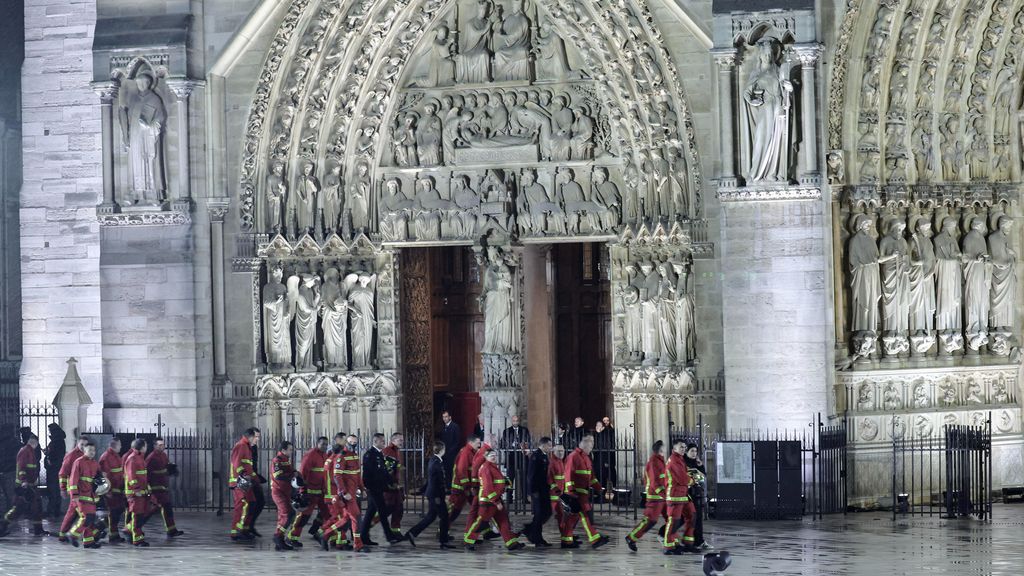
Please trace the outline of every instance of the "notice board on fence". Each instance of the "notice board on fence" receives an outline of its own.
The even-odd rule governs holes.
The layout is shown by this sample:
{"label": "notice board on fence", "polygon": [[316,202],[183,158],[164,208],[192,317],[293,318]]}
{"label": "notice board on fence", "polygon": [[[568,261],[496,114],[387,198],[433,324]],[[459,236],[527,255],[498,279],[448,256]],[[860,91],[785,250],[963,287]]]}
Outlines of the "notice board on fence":
{"label": "notice board on fence", "polygon": [[749,519],[754,517],[755,503],[754,499],[753,446],[751,442],[719,442],[716,446],[716,486],[715,517],[723,519]]}

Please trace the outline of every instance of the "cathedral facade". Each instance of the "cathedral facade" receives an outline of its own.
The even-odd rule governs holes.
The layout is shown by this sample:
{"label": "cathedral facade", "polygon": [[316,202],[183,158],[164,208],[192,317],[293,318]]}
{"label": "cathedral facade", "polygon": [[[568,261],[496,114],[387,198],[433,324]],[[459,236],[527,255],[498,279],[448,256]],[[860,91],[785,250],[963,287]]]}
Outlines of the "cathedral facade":
{"label": "cathedral facade", "polygon": [[63,5],[26,0],[20,119],[21,175],[20,198],[5,186],[5,250],[4,311],[4,366],[15,366],[21,400],[52,400],[72,356],[91,399],[90,426],[146,427],[157,414],[172,427],[205,428],[256,423],[271,430],[430,430],[440,409],[479,409],[486,429],[500,429],[515,414],[542,431],[561,421],[610,415],[619,429],[633,429],[641,445],[701,421],[715,429],[805,429],[817,413],[847,421],[862,496],[881,490],[866,479],[885,467],[893,439],[938,437],[947,424],[992,425],[997,486],[1024,483],[1020,374],[1020,195],[1022,183],[1024,0],[243,0],[205,3],[170,0],[96,0]]}

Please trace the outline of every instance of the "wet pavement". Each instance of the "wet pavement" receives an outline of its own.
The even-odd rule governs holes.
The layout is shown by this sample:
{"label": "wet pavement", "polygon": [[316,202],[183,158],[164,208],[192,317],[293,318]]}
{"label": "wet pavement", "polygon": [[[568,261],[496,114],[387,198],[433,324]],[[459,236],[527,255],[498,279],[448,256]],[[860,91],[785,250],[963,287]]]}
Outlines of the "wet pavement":
{"label": "wet pavement", "polygon": [[[700,555],[663,557],[654,532],[641,541],[639,553],[630,552],[622,538],[632,526],[632,519],[597,516],[596,525],[613,538],[610,544],[598,550],[527,549],[509,553],[496,540],[481,544],[475,552],[438,550],[429,530],[421,535],[414,549],[407,543],[377,547],[372,554],[360,555],[349,552],[323,552],[308,538],[304,549],[292,552],[275,552],[268,536],[272,533],[273,513],[267,510],[257,525],[265,537],[254,544],[234,544],[227,539],[229,515],[178,512],[177,524],[187,535],[168,542],[152,524],[149,531],[150,549],[135,549],[125,544],[106,545],[100,550],[75,549],[52,538],[40,539],[29,535],[24,524],[0,542],[0,575],[193,575],[198,576],[240,574],[269,575],[342,573],[352,571],[400,576],[446,571],[452,576],[479,574],[486,570],[501,574],[645,576],[702,574]],[[707,539],[718,550],[729,550],[734,560],[727,576],[754,575],[983,575],[1024,575],[1024,504],[997,506],[993,522],[914,517],[893,522],[888,512],[860,513],[814,520],[779,522],[729,522],[712,520],[706,525]],[[557,542],[553,524],[548,524],[547,540]],[[373,537],[382,541],[380,529],[375,527]],[[520,526],[524,519],[515,519],[513,526]]]}

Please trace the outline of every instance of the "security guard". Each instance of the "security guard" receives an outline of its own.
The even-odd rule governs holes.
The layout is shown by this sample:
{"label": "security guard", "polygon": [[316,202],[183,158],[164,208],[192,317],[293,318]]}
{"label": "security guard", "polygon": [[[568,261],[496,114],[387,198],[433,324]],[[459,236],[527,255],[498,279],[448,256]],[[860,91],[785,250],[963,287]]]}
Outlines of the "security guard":
{"label": "security guard", "polygon": [[636,543],[665,513],[666,467],[664,456],[664,443],[659,439],[652,447],[652,454],[647,463],[644,470],[645,503],[644,516],[633,530],[625,538],[628,546],[633,552],[637,551]]}
{"label": "security guard", "polygon": [[599,492],[603,490],[593,471],[593,464],[590,456],[594,446],[594,436],[587,434],[579,443],[579,447],[570,454],[566,461],[565,470],[565,478],[562,498],[570,507],[571,512],[566,515],[561,526],[562,548],[576,548],[580,544],[574,540],[573,533],[577,522],[581,522],[589,542],[594,550],[608,543],[609,537],[600,534],[592,524],[590,513],[592,509],[591,500],[591,491]]}

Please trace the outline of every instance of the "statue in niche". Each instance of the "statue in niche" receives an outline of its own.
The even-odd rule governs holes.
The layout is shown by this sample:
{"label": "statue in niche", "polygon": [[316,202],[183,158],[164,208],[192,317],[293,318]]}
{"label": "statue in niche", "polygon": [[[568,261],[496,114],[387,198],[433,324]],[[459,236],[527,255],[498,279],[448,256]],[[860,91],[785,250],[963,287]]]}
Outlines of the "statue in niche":
{"label": "statue in niche", "polygon": [[462,52],[455,56],[456,72],[456,78],[459,83],[473,84],[483,84],[491,81],[491,48],[492,22],[490,16],[491,2],[481,1],[477,5],[477,12],[475,16],[467,21],[461,30],[461,35],[464,41]]}
{"label": "statue in niche", "polygon": [[380,231],[385,240],[395,241],[407,239],[408,235],[407,221],[414,204],[413,200],[404,191],[401,181],[395,178],[385,181],[385,189],[382,198]]}
{"label": "statue in niche", "polygon": [[549,150],[551,161],[566,161],[570,160],[572,132],[574,121],[573,111],[567,107],[567,100],[565,96],[559,95],[552,100],[551,127]]}
{"label": "statue in niche", "polygon": [[430,47],[428,75],[424,83],[425,87],[434,87],[451,86],[455,76],[455,60],[453,56],[454,42],[451,36],[448,26],[442,24],[436,28]]}
{"label": "statue in niche", "polygon": [[774,39],[763,38],[756,43],[758,57],[742,92],[745,105],[749,139],[749,165],[745,176],[747,183],[774,182],[788,182],[789,170],[791,139],[791,97],[793,86],[780,67],[778,52],[779,44]]}
{"label": "statue in niche", "polygon": [[903,405],[899,390],[896,384],[891,382],[886,385],[883,394],[883,406],[885,410],[897,410],[902,409]]}
{"label": "statue in niche", "polygon": [[317,315],[320,304],[319,279],[315,274],[304,273],[300,275],[296,274],[290,278],[288,283],[290,302],[294,317],[295,361],[295,371],[300,372],[316,371],[313,361],[313,350],[316,343],[317,329]]}
{"label": "statue in niche", "polygon": [[565,234],[565,223],[564,214],[558,204],[552,201],[546,188],[537,181],[536,174],[533,169],[525,169],[521,175],[518,199],[519,225],[521,230],[528,231],[542,235],[548,233],[553,226],[557,233]]}
{"label": "statue in niche", "polygon": [[845,183],[845,171],[844,160],[842,151],[830,151],[826,158],[828,181],[829,185],[841,185]]}
{"label": "statue in niche", "polygon": [[678,279],[672,266],[666,259],[657,263],[657,271],[660,277],[658,308],[659,324],[659,365],[668,366],[677,363],[678,359],[677,332],[677,297],[676,290]]}
{"label": "statue in niche", "polygon": [[868,109],[876,108],[878,105],[878,96],[881,70],[879,65],[870,65],[861,85],[861,101],[863,108]]}
{"label": "statue in niche", "polygon": [[416,183],[416,193],[413,211],[416,236],[417,240],[438,240],[441,236],[441,224],[442,214],[446,214],[451,208],[452,203],[442,198],[436,188],[433,177],[426,176],[418,179]]}
{"label": "statue in niche", "polygon": [[676,301],[676,341],[677,347],[676,358],[679,363],[685,363],[696,358],[696,345],[695,330],[696,322],[694,301],[688,281],[691,275],[692,260],[673,260],[671,264],[677,278],[675,293]]}
{"label": "statue in niche", "polygon": [[512,271],[502,252],[496,247],[490,245],[487,249],[486,262],[482,263],[484,267],[481,302],[484,315],[485,331],[485,339],[482,352],[486,354],[513,354],[519,352],[519,323],[516,318],[518,314],[519,290]]}
{"label": "statue in niche", "polygon": [[942,178],[947,181],[956,181],[960,176],[960,170],[965,158],[963,146],[958,136],[959,120],[955,114],[947,114],[940,126],[940,132],[942,143]]}
{"label": "statue in niche", "polygon": [[672,214],[688,215],[689,203],[688,189],[686,182],[688,177],[685,159],[683,157],[683,148],[679,146],[673,146],[666,144],[665,154],[668,168],[666,182],[672,205]]}
{"label": "statue in niche", "polygon": [[287,184],[284,174],[284,165],[280,162],[275,162],[272,167],[267,179],[266,207],[267,211],[267,228],[275,233],[283,233],[283,208],[287,199]]}
{"label": "statue in niche", "polygon": [[458,238],[474,237],[477,228],[480,199],[476,191],[471,188],[468,176],[462,175],[453,178],[451,182],[452,191],[451,195],[452,201],[457,209],[454,216],[450,218],[450,223],[454,236]]}
{"label": "statue in niche", "polygon": [[997,86],[993,101],[993,107],[995,120],[993,133],[997,135],[1009,136],[1011,129],[1012,108],[1020,91],[1020,79],[1014,67],[1004,67],[997,76]]}
{"label": "statue in niche", "polygon": [[917,173],[917,179],[920,181],[928,181],[932,176],[934,168],[934,154],[932,148],[932,135],[930,129],[930,122],[922,117],[912,132],[911,148],[915,159],[915,165]]}
{"label": "statue in niche", "polygon": [[914,408],[919,409],[928,408],[930,403],[928,396],[927,389],[924,383],[919,383],[915,385],[913,395],[913,404]]}
{"label": "statue in niche", "polygon": [[536,45],[532,51],[535,61],[535,71],[537,80],[566,80],[570,75],[571,70],[568,63],[567,53],[564,40],[556,33],[550,23],[546,22],[540,26],[536,39]]}
{"label": "statue in niche", "polygon": [[962,248],[964,283],[963,297],[964,303],[965,332],[968,349],[975,351],[988,342],[989,286],[989,256],[984,234],[985,223],[981,215],[970,219],[969,229],[962,242]]}
{"label": "statue in niche", "polygon": [[873,389],[870,383],[865,382],[860,385],[858,392],[857,409],[861,411],[869,411],[874,409]]}
{"label": "statue in niche", "polygon": [[601,228],[605,231],[611,231],[619,225],[620,219],[620,207],[621,199],[617,185],[608,179],[607,169],[600,167],[595,167],[592,178],[596,203],[601,209],[599,216],[602,224]]}
{"label": "statue in niche", "polygon": [[997,228],[988,238],[988,248],[991,264],[991,282],[990,325],[995,330],[1002,332],[1008,332],[1012,331],[1016,305],[1017,281],[1015,268],[1017,260],[1017,253],[1012,247],[1012,238],[1010,234],[1013,223],[1013,218],[1003,215],[998,218]]}
{"label": "statue in niche", "polygon": [[937,67],[934,61],[926,60],[922,65],[921,74],[918,87],[916,91],[918,95],[916,105],[919,110],[930,110],[934,96]]}
{"label": "statue in niche", "polygon": [[[897,337],[905,343],[909,310],[908,285],[908,247],[903,235],[906,225],[902,219],[894,218],[889,221],[887,234],[879,241],[879,256],[878,260],[880,272],[883,315],[882,327],[885,333],[882,338]],[[888,353],[892,354],[904,351],[898,342],[894,340],[886,346]]]}
{"label": "statue in niche", "polygon": [[639,357],[642,352],[642,312],[640,298],[642,286],[642,279],[636,264],[632,263],[624,266],[624,283],[618,288],[617,293],[621,299],[624,313],[624,339],[626,348],[630,357],[634,359]]}
{"label": "statue in niche", "polygon": [[264,350],[270,371],[278,371],[290,365],[292,360],[292,348],[290,330],[292,315],[290,303],[288,296],[288,290],[283,283],[283,268],[279,264],[270,270],[270,276],[263,288],[263,326]]}
{"label": "statue in niche", "polygon": [[929,218],[921,216],[917,218],[915,224],[916,230],[912,233],[909,244],[910,262],[908,277],[909,285],[909,304],[910,310],[909,327],[915,336],[925,336],[931,333],[934,328],[934,315],[936,307],[935,280],[937,262],[932,241],[932,227]]}
{"label": "statue in niche", "polygon": [[582,188],[579,183],[575,181],[575,176],[572,168],[560,167],[556,173],[556,182],[562,201],[562,210],[567,218],[567,234],[579,234],[581,219],[585,217],[593,232],[600,229],[599,211],[596,205],[586,199]]}
{"label": "statue in niche", "polygon": [[906,423],[902,415],[896,415],[892,417],[890,431],[893,439],[902,439],[906,434]]}
{"label": "statue in niche", "polygon": [[503,14],[499,7],[496,20],[493,26],[493,37],[494,57],[493,68],[495,81],[531,81],[531,28],[532,24],[529,18],[524,12],[524,0],[510,0],[508,14]]}
{"label": "statue in niche", "polygon": [[872,219],[861,213],[854,218],[854,234],[848,242],[848,268],[850,275],[851,301],[851,332],[876,332],[878,328],[879,312],[878,304],[881,297],[881,288],[879,268],[879,253],[878,248],[870,234]]}
{"label": "statue in niche", "polygon": [[661,282],[661,277],[651,260],[646,259],[640,263],[640,275],[638,279],[640,283],[640,305],[642,314],[641,333],[641,347],[643,354],[643,365],[648,366],[657,365],[659,360],[660,344],[660,323],[659,306]]}
{"label": "statue in niche", "polygon": [[415,149],[418,154],[418,166],[436,166],[442,164],[441,152],[442,124],[441,119],[435,114],[436,105],[429,101],[424,108],[424,114],[415,127]]}
{"label": "statue in niche", "polygon": [[350,314],[351,338],[351,354],[352,366],[354,370],[364,370],[373,369],[374,332],[376,327],[375,306],[375,287],[376,275],[363,274],[349,274],[346,278],[346,284],[350,286],[348,294],[348,306]]}
{"label": "statue in niche", "polygon": [[122,199],[136,205],[160,206],[164,199],[165,187],[163,168],[163,136],[167,118],[166,108],[162,99],[154,90],[156,79],[152,73],[145,71],[139,73],[134,80],[137,90],[128,94],[120,109],[120,114],[123,142],[127,149],[130,171],[130,198]]}
{"label": "statue in niche", "polygon": [[952,217],[946,217],[942,222],[942,230],[936,235],[933,245],[936,258],[936,306],[935,327],[938,332],[946,355],[962,348],[963,340],[961,333],[961,312],[962,290],[961,252],[956,237],[957,221]]}
{"label": "statue in niche", "polygon": [[349,194],[348,203],[352,226],[355,231],[364,232],[369,228],[369,209],[370,189],[371,185],[368,164],[364,161],[359,161],[356,166],[356,174],[349,184]]}
{"label": "statue in niche", "polygon": [[418,165],[416,124],[417,118],[415,113],[410,112],[403,117],[400,126],[396,128],[393,140],[395,148],[395,155],[396,163],[401,167],[410,167]]}
{"label": "statue in niche", "polygon": [[348,301],[346,293],[340,281],[340,274],[337,268],[329,268],[324,275],[324,283],[321,298],[320,314],[324,338],[323,349],[324,369],[329,370],[348,370]]}
{"label": "statue in niche", "polygon": [[342,212],[341,178],[340,174],[341,170],[341,164],[334,164],[324,179],[321,200],[321,207],[320,209],[323,221],[323,229],[326,236],[337,231],[340,224],[340,216]]}
{"label": "statue in niche", "polygon": [[297,183],[293,209],[294,210],[298,236],[307,233],[312,233],[314,229],[317,200],[320,190],[320,183],[313,173],[314,169],[314,163],[307,161],[302,164],[302,175]]}
{"label": "statue in niche", "polygon": [[571,153],[571,159],[576,160],[588,160],[593,157],[594,141],[594,124],[593,120],[589,115],[589,110],[584,106],[579,106],[574,109],[575,120],[572,126],[572,133],[570,141]]}

